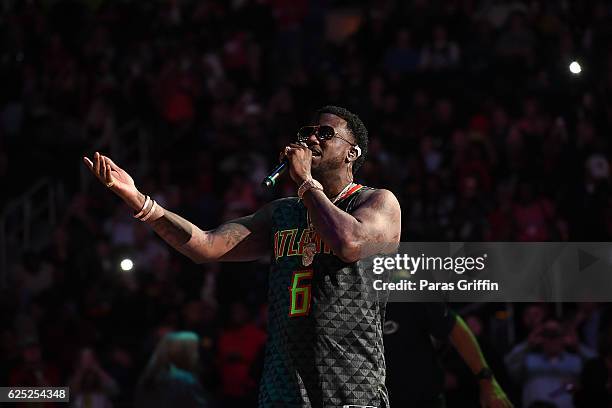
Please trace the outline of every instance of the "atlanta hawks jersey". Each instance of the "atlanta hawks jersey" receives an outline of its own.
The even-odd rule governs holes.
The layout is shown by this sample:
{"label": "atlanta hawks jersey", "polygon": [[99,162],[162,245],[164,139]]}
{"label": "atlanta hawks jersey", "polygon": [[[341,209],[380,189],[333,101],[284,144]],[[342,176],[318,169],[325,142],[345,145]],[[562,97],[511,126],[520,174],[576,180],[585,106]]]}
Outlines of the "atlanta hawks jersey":
{"label": "atlanta hawks jersey", "polygon": [[[385,365],[382,332],[387,294],[373,290],[373,274],[365,269],[363,261],[347,264],[336,257],[315,232],[308,228],[307,211],[303,203],[295,197],[280,201],[273,211],[272,224],[273,257],[269,278],[269,334],[259,398],[260,408],[327,408],[349,406],[388,407],[388,399],[385,385]],[[357,197],[369,188],[357,185],[344,195],[335,205],[349,213],[353,210]],[[302,252],[310,241],[316,244],[316,254],[311,265],[304,266]]]}

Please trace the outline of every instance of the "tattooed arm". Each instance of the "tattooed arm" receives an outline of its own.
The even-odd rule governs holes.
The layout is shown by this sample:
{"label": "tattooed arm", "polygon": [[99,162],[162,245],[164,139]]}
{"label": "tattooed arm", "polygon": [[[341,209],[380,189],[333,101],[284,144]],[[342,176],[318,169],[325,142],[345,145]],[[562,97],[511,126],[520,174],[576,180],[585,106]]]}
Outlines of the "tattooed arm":
{"label": "tattooed arm", "polygon": [[[276,202],[268,204],[254,214],[224,223],[215,230],[207,231],[202,230],[187,220],[157,205],[146,222],[151,225],[154,231],[171,246],[197,263],[216,261],[245,261],[258,259],[269,254],[270,248],[269,234],[271,229],[270,220],[271,210]],[[93,161],[87,157],[83,157],[84,163],[100,182],[122,199],[129,206],[137,212],[145,205],[145,196],[138,191],[131,176],[109,158],[96,152],[93,157]],[[149,204],[149,210],[153,204]]]}
{"label": "tattooed arm", "polygon": [[226,222],[214,230],[204,231],[180,216],[159,206],[156,207],[155,212],[147,222],[159,236],[174,248],[197,263],[216,261],[248,261],[261,258],[269,254],[270,248],[269,235],[270,231],[269,214],[274,202],[268,204],[254,214]]}
{"label": "tattooed arm", "polygon": [[388,190],[381,189],[366,192],[359,197],[355,208],[351,214],[341,210],[330,201],[322,191],[316,190],[309,190],[303,195],[304,204],[308,208],[314,227],[324,242],[328,244],[337,256],[345,262],[353,262],[378,253],[387,253],[395,251],[400,238],[401,213],[399,204],[395,196]]}

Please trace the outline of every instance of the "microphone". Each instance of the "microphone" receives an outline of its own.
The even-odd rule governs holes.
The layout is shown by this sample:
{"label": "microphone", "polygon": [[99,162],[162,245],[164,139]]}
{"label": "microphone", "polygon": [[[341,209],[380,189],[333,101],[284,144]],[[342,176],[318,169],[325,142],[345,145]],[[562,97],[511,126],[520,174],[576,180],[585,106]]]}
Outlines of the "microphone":
{"label": "microphone", "polygon": [[288,164],[288,160],[289,159],[285,158],[270,172],[268,176],[265,177],[261,184],[265,188],[270,188],[274,187],[279,176],[283,174],[287,170]]}

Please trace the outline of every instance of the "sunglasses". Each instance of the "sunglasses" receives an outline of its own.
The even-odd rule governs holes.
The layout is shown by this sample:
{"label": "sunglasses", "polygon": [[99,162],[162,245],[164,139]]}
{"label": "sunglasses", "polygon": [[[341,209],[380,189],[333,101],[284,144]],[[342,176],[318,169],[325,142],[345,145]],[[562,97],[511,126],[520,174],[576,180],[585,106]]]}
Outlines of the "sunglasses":
{"label": "sunglasses", "polygon": [[357,152],[359,157],[361,154],[361,150],[359,146],[340,136],[337,133],[333,127],[326,125],[318,125],[314,126],[306,126],[302,127],[298,130],[297,137],[297,142],[304,143],[314,134],[316,138],[320,141],[326,141],[331,139],[334,137],[338,138],[350,144]]}

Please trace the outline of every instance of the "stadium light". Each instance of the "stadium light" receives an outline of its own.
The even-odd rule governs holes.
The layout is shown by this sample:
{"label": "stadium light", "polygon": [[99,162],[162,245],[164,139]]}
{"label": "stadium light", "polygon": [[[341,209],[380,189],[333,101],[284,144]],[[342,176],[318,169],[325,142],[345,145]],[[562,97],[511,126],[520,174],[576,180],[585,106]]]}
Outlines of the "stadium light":
{"label": "stadium light", "polygon": [[133,262],[131,259],[127,258],[125,259],[124,259],[120,262],[120,266],[123,271],[129,271],[133,269]]}
{"label": "stadium light", "polygon": [[569,65],[569,69],[571,73],[576,75],[581,73],[582,69],[580,64],[576,61],[572,61]]}

